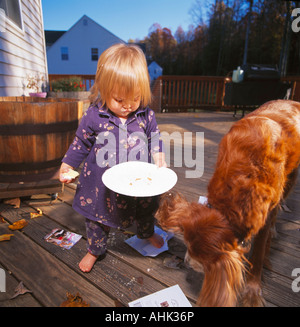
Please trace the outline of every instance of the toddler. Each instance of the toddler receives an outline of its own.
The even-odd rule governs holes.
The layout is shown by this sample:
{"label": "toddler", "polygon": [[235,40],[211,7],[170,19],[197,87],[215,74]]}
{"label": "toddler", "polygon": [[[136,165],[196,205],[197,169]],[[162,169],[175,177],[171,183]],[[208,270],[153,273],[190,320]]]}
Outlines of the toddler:
{"label": "toddler", "polygon": [[151,99],[151,95],[148,71],[145,56],[139,47],[131,45],[116,44],[104,51],[99,59],[94,83],[90,94],[91,105],[83,116],[74,139],[62,161],[60,172],[60,182],[69,183],[75,179],[68,179],[67,175],[77,168],[85,159],[79,179],[72,207],[86,218],[87,246],[88,252],[78,265],[83,272],[89,272],[99,256],[105,254],[108,234],[111,227],[118,228],[128,228],[135,220],[137,227],[137,234],[139,238],[147,239],[155,246],[159,248],[163,245],[163,239],[154,232],[154,215],[158,207],[158,197],[130,197],[118,194],[106,188],[102,181],[102,176],[106,169],[116,164],[131,160],[140,160],[150,162],[152,157],[158,167],[167,166],[154,113],[148,106]]}

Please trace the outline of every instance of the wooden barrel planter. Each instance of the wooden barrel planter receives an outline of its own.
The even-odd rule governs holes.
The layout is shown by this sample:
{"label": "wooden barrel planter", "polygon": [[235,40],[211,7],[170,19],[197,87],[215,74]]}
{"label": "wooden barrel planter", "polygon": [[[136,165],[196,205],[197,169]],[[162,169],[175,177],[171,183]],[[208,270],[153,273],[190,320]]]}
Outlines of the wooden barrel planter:
{"label": "wooden barrel planter", "polygon": [[58,171],[61,164],[61,160],[73,140],[80,119],[82,115],[82,102],[74,99],[57,99],[26,97],[0,97],[0,183],[33,182],[58,178]]}

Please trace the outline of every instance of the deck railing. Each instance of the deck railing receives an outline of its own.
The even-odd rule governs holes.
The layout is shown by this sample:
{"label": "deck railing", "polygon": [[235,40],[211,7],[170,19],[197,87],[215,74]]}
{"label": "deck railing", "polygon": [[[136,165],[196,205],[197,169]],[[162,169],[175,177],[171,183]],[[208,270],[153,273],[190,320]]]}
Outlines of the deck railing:
{"label": "deck railing", "polygon": [[300,101],[300,76],[286,76],[288,77],[283,77],[280,79],[284,82],[290,83],[292,87],[291,90],[290,99],[296,101]]}
{"label": "deck railing", "polygon": [[[226,83],[230,83],[233,79],[226,77],[198,76],[160,76],[155,82],[153,89],[157,104],[158,90],[160,91],[160,108],[156,111],[185,111],[199,109],[224,110],[235,110],[235,106],[225,105],[224,103]],[[282,82],[289,83],[291,84],[290,100],[300,101],[300,76],[289,76],[281,79]],[[239,106],[241,110],[243,106]]]}
{"label": "deck railing", "polygon": [[199,76],[161,76],[157,82],[161,81],[162,85],[161,104],[162,108],[166,110],[171,111],[194,109],[210,109],[219,108],[224,105],[225,85],[228,79],[223,77]]}
{"label": "deck railing", "polygon": [[[225,90],[225,84],[231,82],[231,78],[226,77],[204,76],[160,76],[152,85],[153,100],[151,106],[156,112],[167,111],[185,111],[199,109],[221,110],[219,109],[235,110],[232,106],[224,106]],[[94,82],[94,75],[57,75],[49,74],[50,92],[52,89],[52,81],[68,77],[77,76],[81,77],[83,86],[85,84],[85,90],[89,90]],[[284,82],[292,84],[290,98],[291,100],[300,101],[300,76],[290,76],[280,79]]]}

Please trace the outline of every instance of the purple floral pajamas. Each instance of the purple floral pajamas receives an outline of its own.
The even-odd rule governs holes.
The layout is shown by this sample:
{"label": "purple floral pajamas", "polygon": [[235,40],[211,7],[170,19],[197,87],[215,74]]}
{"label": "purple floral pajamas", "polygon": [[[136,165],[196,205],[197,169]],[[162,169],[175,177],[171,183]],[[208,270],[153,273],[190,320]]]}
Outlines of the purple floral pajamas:
{"label": "purple floral pajamas", "polygon": [[84,161],[73,203],[74,209],[92,222],[86,223],[89,251],[97,253],[102,253],[106,247],[108,231],[103,226],[126,229],[135,221],[137,225],[137,233],[140,238],[148,238],[153,234],[154,222],[154,215],[158,207],[158,197],[149,198],[129,197],[118,194],[106,188],[102,181],[102,176],[105,170],[116,164],[131,160],[152,161],[151,155],[158,152],[163,152],[163,146],[154,113],[150,108],[140,108],[129,116],[125,124],[108,109],[99,105],[91,105],[82,118],[74,139],[62,161],[76,169]]}
{"label": "purple floral pajamas", "polygon": [[[136,207],[137,217],[135,221],[137,229],[137,236],[141,239],[149,238],[153,235],[154,231],[154,227],[155,219],[153,215],[158,208],[159,199],[158,197],[136,198],[132,198],[121,200],[128,204]],[[107,240],[109,235],[110,227],[102,224],[99,222],[88,219],[86,219],[87,243],[87,248],[89,252],[96,256],[103,255],[106,251]],[[120,216],[124,218],[121,223],[122,228],[126,229],[131,226],[134,222],[132,217],[128,216],[126,220],[124,215]],[[122,198],[121,194],[118,198]]]}
{"label": "purple floral pajamas", "polygon": [[102,255],[106,252],[107,240],[110,228],[109,226],[106,226],[96,221],[90,220],[91,219],[86,219],[86,223],[87,243],[87,248],[90,253],[96,256],[98,256]]}

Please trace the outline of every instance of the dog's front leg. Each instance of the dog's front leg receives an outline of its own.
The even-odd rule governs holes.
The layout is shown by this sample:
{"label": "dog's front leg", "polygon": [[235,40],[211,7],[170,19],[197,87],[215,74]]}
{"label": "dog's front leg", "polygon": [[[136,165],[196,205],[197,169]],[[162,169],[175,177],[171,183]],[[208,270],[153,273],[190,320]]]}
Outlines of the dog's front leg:
{"label": "dog's front leg", "polygon": [[264,226],[254,238],[252,254],[250,260],[251,266],[248,272],[247,277],[246,285],[242,295],[242,305],[248,307],[259,307],[265,305],[265,301],[262,295],[261,284],[261,279],[263,266],[265,259],[265,257],[268,253],[270,230],[271,226],[276,218],[278,210],[278,207],[275,207],[270,213],[266,222]]}

